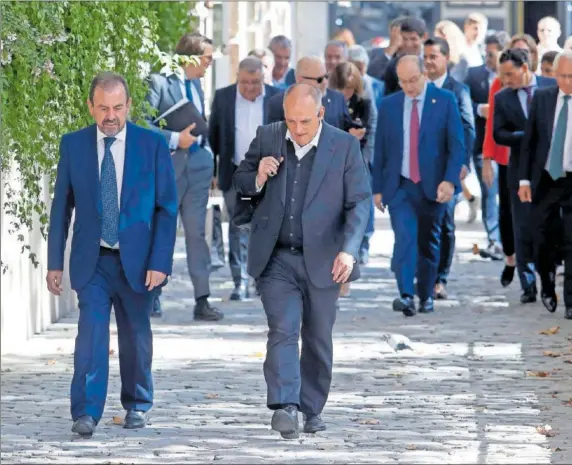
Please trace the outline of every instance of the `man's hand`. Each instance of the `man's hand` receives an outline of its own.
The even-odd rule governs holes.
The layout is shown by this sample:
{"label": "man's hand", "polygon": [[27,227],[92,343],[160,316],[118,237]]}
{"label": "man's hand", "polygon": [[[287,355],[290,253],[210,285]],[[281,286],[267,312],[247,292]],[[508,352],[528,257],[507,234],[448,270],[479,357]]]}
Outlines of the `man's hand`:
{"label": "man's hand", "polygon": [[489,115],[489,104],[482,104],[481,109],[481,113],[483,116],[483,118],[488,119]]}
{"label": "man's hand", "polygon": [[179,141],[178,146],[183,149],[187,149],[198,139],[190,133],[194,128],[196,124],[194,123],[189,126],[181,131],[179,135]]}
{"label": "man's hand", "polygon": [[448,181],[444,181],[439,184],[437,191],[437,202],[441,203],[445,203],[449,202],[452,198],[454,193],[454,185]]}
{"label": "man's hand", "polygon": [[148,270],[146,276],[146,280],[145,285],[148,289],[150,291],[155,288],[161,285],[164,281],[166,277],[166,274],[158,271]]}
{"label": "man's hand", "polygon": [[354,257],[346,252],[340,252],[335,259],[332,271],[333,279],[335,282],[340,284],[344,283],[348,280],[351,273],[353,269],[354,263]]}
{"label": "man's hand", "polygon": [[467,166],[463,165],[462,170],[461,168],[460,179],[462,182],[467,176],[469,171],[468,170]]}
{"label": "man's hand", "polygon": [[63,271],[57,270],[50,270],[47,274],[46,279],[47,285],[49,292],[56,296],[60,296],[63,290],[61,287]]}
{"label": "man's hand", "polygon": [[485,184],[490,188],[492,187],[494,180],[494,172],[492,164],[492,160],[488,158],[484,158],[483,162],[482,173],[482,177]]}
{"label": "man's hand", "polygon": [[374,203],[377,209],[383,212],[385,211],[385,207],[382,202],[382,194],[375,194],[374,197]]}
{"label": "man's hand", "polygon": [[279,160],[272,156],[268,156],[263,158],[262,158],[259,164],[258,173],[256,178],[256,182],[259,187],[261,187],[268,181],[268,177],[272,177],[276,175],[278,171],[280,165],[284,159],[282,156]]}
{"label": "man's hand", "polygon": [[348,132],[354,136],[359,140],[363,139],[363,138],[365,135],[366,129],[364,128],[359,129],[357,128],[350,128]]}
{"label": "man's hand", "polygon": [[520,201],[524,203],[528,203],[532,202],[532,196],[530,184],[526,186],[520,186],[518,191],[518,195],[520,199]]}

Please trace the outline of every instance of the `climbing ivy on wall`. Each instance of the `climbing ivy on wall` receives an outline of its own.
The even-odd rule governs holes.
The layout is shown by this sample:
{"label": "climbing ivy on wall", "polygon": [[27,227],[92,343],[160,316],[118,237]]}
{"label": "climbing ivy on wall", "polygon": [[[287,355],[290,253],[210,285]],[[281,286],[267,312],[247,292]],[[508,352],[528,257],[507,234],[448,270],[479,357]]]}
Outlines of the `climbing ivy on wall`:
{"label": "climbing ivy on wall", "polygon": [[[90,83],[94,75],[103,70],[112,70],[126,77],[134,101],[130,119],[137,121],[145,111],[146,75],[157,65],[158,47],[173,47],[182,34],[193,29],[192,3],[188,2],[105,1],[87,2],[64,1],[52,2],[13,2],[0,2],[0,74],[1,110],[0,164],[4,186],[3,210],[12,218],[9,229],[22,243],[22,252],[27,250],[33,263],[37,265],[37,258],[25,240],[23,232],[38,224],[42,234],[46,236],[48,217],[43,192],[44,188],[52,189],[57,165],[59,139],[64,133],[78,129],[92,123],[86,103]],[[3,175],[15,168],[17,175],[16,183],[12,184],[9,176]]]}

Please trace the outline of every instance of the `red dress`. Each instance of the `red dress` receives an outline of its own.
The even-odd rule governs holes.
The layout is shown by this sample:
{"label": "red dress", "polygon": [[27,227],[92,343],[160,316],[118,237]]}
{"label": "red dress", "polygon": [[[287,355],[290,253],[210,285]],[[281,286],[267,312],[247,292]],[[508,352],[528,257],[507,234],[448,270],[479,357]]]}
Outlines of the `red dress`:
{"label": "red dress", "polygon": [[483,144],[483,157],[486,158],[492,159],[501,165],[507,165],[509,160],[509,147],[499,145],[495,143],[493,136],[494,99],[494,95],[502,89],[502,84],[498,77],[494,79],[494,80],[490,88],[488,101],[489,107],[489,113],[486,121],[484,141]]}

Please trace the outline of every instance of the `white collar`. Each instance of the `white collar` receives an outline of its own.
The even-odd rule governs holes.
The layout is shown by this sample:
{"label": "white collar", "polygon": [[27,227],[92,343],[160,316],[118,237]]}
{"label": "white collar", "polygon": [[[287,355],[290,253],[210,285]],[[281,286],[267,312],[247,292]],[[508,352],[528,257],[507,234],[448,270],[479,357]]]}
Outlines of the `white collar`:
{"label": "white collar", "polygon": [[[127,124],[126,122],[123,128],[119,133],[114,136],[116,140],[120,140],[124,142],[126,139],[126,132]],[[98,142],[103,139],[110,136],[105,135],[99,128],[100,127],[96,126],[97,130],[97,140]]]}
{"label": "white collar", "polygon": [[[561,89],[559,89],[558,96],[559,99],[563,99],[565,95],[566,96],[567,95],[572,98],[572,94],[565,94],[563,90]],[[570,102],[568,103],[572,103],[572,102]]]}
{"label": "white collar", "polygon": [[433,81],[432,81],[433,83],[436,87],[441,88],[443,87],[444,83],[448,76],[448,75],[447,71],[446,73]]}
{"label": "white collar", "polygon": [[182,67],[178,66],[173,70],[170,66],[171,65],[167,64],[160,70],[160,74],[161,74],[167,77],[174,75],[180,80],[184,83],[186,78],[185,73]]}
{"label": "white collar", "polygon": [[303,147],[298,145],[293,139],[289,130],[287,130],[286,135],[286,139],[291,141],[293,144],[296,150],[298,150],[304,147],[310,146],[317,147],[320,137],[323,125],[321,121],[317,132],[313,139],[307,144]]}

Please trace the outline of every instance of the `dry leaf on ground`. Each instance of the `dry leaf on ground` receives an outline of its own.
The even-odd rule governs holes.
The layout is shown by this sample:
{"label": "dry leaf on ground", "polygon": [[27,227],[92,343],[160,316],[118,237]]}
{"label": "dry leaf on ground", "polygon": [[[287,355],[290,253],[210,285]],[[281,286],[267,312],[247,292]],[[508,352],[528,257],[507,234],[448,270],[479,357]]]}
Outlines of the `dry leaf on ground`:
{"label": "dry leaf on ground", "polygon": [[474,255],[478,255],[479,253],[479,248],[477,244],[473,244],[472,251],[472,252]]}
{"label": "dry leaf on ground", "polygon": [[380,424],[380,421],[376,419],[363,419],[365,420],[360,420],[359,423],[365,425],[376,425]]}
{"label": "dry leaf on ground", "polygon": [[570,397],[569,400],[561,402],[564,403],[562,404],[568,406],[572,406],[572,397]]}
{"label": "dry leaf on ground", "polygon": [[115,350],[114,349],[110,349],[109,351],[109,355],[113,355],[115,354]]}
{"label": "dry leaf on ground", "polygon": [[48,360],[46,363],[46,365],[53,365],[57,363],[56,360],[50,359],[52,360]]}
{"label": "dry leaf on ground", "polygon": [[416,450],[417,448],[415,444],[410,444],[406,446],[406,449],[409,450]]}
{"label": "dry leaf on ground", "polygon": [[548,329],[540,331],[539,334],[546,335],[554,335],[558,333],[560,328],[559,326],[555,326]]}
{"label": "dry leaf on ground", "polygon": [[526,372],[527,376],[543,378],[551,375],[547,372],[543,371],[528,371]]}
{"label": "dry leaf on ground", "polygon": [[124,419],[122,417],[118,416],[113,416],[112,421],[113,424],[118,425],[123,425],[124,423]]}
{"label": "dry leaf on ground", "polygon": [[249,355],[249,357],[256,357],[260,358],[264,357],[264,353],[260,352],[256,352],[254,353]]}
{"label": "dry leaf on ground", "polygon": [[205,398],[208,399],[213,399],[218,398],[219,395],[215,393],[209,393],[205,395]]}
{"label": "dry leaf on ground", "polygon": [[556,435],[555,434],[550,425],[546,425],[542,426],[537,426],[536,429],[538,433],[543,435],[547,437],[553,437]]}
{"label": "dry leaf on ground", "polygon": [[563,354],[559,352],[549,351],[544,351],[543,354],[544,356],[551,357],[561,357]]}

